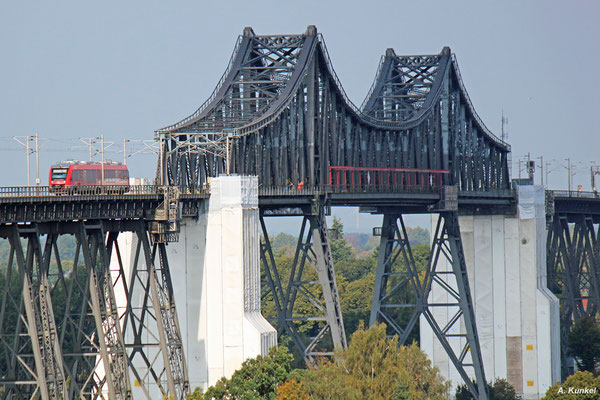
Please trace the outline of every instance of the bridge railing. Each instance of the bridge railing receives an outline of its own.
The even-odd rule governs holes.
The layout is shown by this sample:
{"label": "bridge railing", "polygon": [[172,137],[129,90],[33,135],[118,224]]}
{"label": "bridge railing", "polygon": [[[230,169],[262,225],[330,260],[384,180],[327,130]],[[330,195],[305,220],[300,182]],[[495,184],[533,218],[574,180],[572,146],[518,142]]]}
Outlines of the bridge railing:
{"label": "bridge railing", "polygon": [[73,186],[69,187],[35,186],[5,187],[0,187],[0,198],[15,198],[24,197],[47,196],[78,195],[82,196],[105,195],[149,195],[162,193],[160,186],[148,185],[119,185],[111,186],[107,185],[101,186],[91,186]]}
{"label": "bridge railing", "polygon": [[363,167],[337,166],[331,166],[329,169],[329,179],[328,183],[332,190],[345,190],[364,189],[368,191],[438,191],[448,179],[449,170],[418,169],[410,168]]}
{"label": "bridge railing", "polygon": [[428,187],[417,185],[382,185],[364,184],[362,185],[325,185],[318,187],[301,186],[295,185],[281,186],[259,187],[259,196],[274,197],[316,196],[334,193],[362,194],[371,193],[438,193],[441,187]]}
{"label": "bridge railing", "polygon": [[600,192],[596,191],[590,192],[592,191],[579,191],[557,190],[553,190],[554,197],[566,197],[583,198],[587,198],[600,199]]}
{"label": "bridge railing", "polygon": [[303,182],[295,183],[290,183],[286,186],[264,187],[259,187],[259,195],[264,196],[290,196],[317,195],[329,193],[400,193],[404,192],[417,193],[428,193],[439,192],[442,186],[446,183],[449,171],[445,170],[373,167],[331,166],[328,171],[328,183],[317,187],[307,185]]}
{"label": "bridge railing", "polygon": [[349,185],[345,186],[339,185],[325,185],[318,187],[311,187],[303,186],[299,188],[296,184],[285,186],[259,187],[259,196],[274,197],[316,196],[334,193],[344,194],[345,193],[353,194],[370,193],[435,193],[439,192],[440,188],[426,187],[422,187],[418,185],[362,185]]}

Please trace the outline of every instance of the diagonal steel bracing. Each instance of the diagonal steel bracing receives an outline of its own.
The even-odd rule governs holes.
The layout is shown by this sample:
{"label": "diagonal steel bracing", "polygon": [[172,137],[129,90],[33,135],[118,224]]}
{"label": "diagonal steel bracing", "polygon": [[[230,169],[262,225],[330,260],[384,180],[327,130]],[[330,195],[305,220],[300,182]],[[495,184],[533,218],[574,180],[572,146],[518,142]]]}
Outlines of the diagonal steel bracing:
{"label": "diagonal steel bracing", "polygon": [[[6,225],[0,227],[0,237],[8,239],[10,250],[6,269],[0,276],[1,300],[0,313],[0,382],[5,389],[0,398],[40,398],[45,399],[90,398],[131,399],[130,373],[139,382],[156,385],[163,396],[183,400],[189,392],[187,373],[164,243],[151,243],[146,222],[79,221]],[[117,239],[119,232],[134,231],[138,240],[137,253],[132,266],[124,265]],[[123,299],[143,298],[141,305],[117,304],[117,291]],[[59,246],[60,239],[71,244]],[[155,398],[147,390],[146,398]]]}
{"label": "diagonal steel bracing", "polygon": [[97,344],[105,375],[102,380],[105,385],[109,398],[126,399],[131,397],[131,390],[128,377],[128,367],[123,336],[120,327],[116,302],[110,272],[108,250],[105,244],[105,235],[102,224],[99,222],[94,224],[79,223],[78,230],[75,235],[82,244],[81,249],[87,273],[91,308],[96,327]]}
{"label": "diagonal steel bracing", "polygon": [[582,318],[589,316],[593,317],[598,315],[600,304],[600,225],[597,217],[591,214],[582,214],[576,215],[558,214],[553,216],[552,223],[548,226],[547,247],[547,259],[548,287],[560,298],[561,356],[562,377],[568,376],[572,371],[568,349],[568,336],[573,323]]}
{"label": "diagonal steel bracing", "polygon": [[[8,237],[11,249],[5,279],[5,288],[0,319],[2,326],[1,342],[4,355],[3,376],[6,397],[17,397],[39,396],[43,399],[66,398],[66,384],[62,361],[62,351],[58,338],[52,305],[50,298],[48,277],[49,251],[50,247],[46,246],[43,256],[38,233],[35,228],[12,225]],[[26,236],[26,251],[24,255],[21,236]],[[19,283],[20,293],[12,288],[12,282]],[[12,332],[12,327],[5,324],[16,323],[16,328]],[[13,281],[13,275],[16,271],[19,277]]]}
{"label": "diagonal steel bracing", "polygon": [[[399,343],[404,344],[416,328],[417,321],[421,316],[427,322],[474,397],[478,399],[487,399],[486,384],[474,314],[474,306],[469,287],[466,264],[463,252],[457,212],[441,212],[439,216],[427,265],[420,268],[415,262],[404,224],[402,215],[384,214],[380,246],[370,320],[371,325],[377,322],[385,322],[390,332],[399,336]],[[474,371],[476,386],[470,379],[466,370],[471,367]],[[432,295],[433,288],[445,294],[442,298]],[[450,269],[446,269],[441,266],[444,259],[448,262]],[[443,316],[437,311],[444,308]]]}
{"label": "diagonal steel bracing", "polygon": [[183,346],[177,317],[173,291],[164,243],[150,243],[150,237],[145,223],[141,221],[134,226],[135,237],[134,244],[135,248],[131,265],[125,265],[116,238],[112,238],[116,263],[113,273],[116,277],[115,281],[126,300],[125,310],[122,317],[123,328],[131,372],[135,379],[135,383],[148,399],[154,398],[150,386],[156,386],[162,396],[184,399],[189,392],[189,382],[183,350]]}
{"label": "diagonal steel bracing", "polygon": [[[263,291],[263,296],[272,295],[278,317],[270,319],[276,323],[279,336],[285,332],[290,338],[307,363],[314,364],[316,356],[331,355],[333,348],[345,348],[347,345],[337,287],[335,273],[330,250],[324,213],[321,209],[313,215],[304,215],[302,222],[299,237],[292,264],[285,277],[281,276],[281,265],[277,267],[263,216],[261,219],[262,233],[261,256],[267,289]],[[313,269],[306,268],[309,264]]]}

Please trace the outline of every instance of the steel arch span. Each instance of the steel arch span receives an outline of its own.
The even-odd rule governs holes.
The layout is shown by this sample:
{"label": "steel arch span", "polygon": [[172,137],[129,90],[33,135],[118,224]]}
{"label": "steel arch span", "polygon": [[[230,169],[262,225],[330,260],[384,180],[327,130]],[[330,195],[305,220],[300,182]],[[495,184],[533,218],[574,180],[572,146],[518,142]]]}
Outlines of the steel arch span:
{"label": "steel arch span", "polygon": [[314,26],[309,26],[303,35],[257,35],[247,27],[237,41],[230,63],[209,99],[189,117],[155,132],[162,143],[157,175],[162,184],[200,187],[211,177],[227,172],[259,176],[261,187],[275,187],[303,183],[304,187],[321,187],[332,183],[329,172],[336,167],[371,168],[407,168],[448,171],[444,184],[457,186],[460,191],[489,191],[510,188],[508,158],[510,147],[488,130],[476,113],[463,84],[455,57],[447,46],[438,55],[398,56],[389,48],[382,58],[374,82],[361,108],[356,107],[348,98],[333,68],[323,39]]}

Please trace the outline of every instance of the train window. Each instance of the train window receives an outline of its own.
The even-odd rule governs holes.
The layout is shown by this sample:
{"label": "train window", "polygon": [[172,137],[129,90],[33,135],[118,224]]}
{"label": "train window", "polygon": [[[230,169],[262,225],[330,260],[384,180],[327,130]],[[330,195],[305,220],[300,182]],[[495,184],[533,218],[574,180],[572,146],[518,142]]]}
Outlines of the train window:
{"label": "train window", "polygon": [[116,177],[116,171],[112,170],[105,170],[105,178],[108,179],[115,179]]}
{"label": "train window", "polygon": [[127,180],[129,179],[128,175],[128,171],[126,170],[120,170],[119,173],[118,178],[122,180]]}
{"label": "train window", "polygon": [[98,180],[97,173],[98,172],[100,171],[92,170],[86,170],[85,173],[85,184],[90,184],[92,185],[97,184]]}
{"label": "train window", "polygon": [[72,174],[72,181],[82,181],[83,179],[83,171],[81,170],[74,170]]}
{"label": "train window", "polygon": [[66,168],[54,168],[52,172],[52,179],[55,180],[62,180],[66,179],[68,169]]}

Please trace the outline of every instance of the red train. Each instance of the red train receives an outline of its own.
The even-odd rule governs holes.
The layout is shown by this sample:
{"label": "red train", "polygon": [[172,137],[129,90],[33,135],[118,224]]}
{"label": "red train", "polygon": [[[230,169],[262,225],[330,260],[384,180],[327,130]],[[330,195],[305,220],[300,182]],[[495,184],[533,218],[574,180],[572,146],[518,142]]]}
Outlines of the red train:
{"label": "red train", "polygon": [[[103,168],[101,163],[70,160],[68,160],[52,165],[49,172],[49,181],[50,191],[57,193],[75,193],[93,190],[100,193],[106,190],[115,193],[123,193],[129,190],[129,174],[127,166],[118,162],[110,161],[105,162]],[[104,171],[104,179],[102,179],[102,168]],[[103,190],[102,186],[109,186]],[[93,186],[96,188],[89,188]]]}

